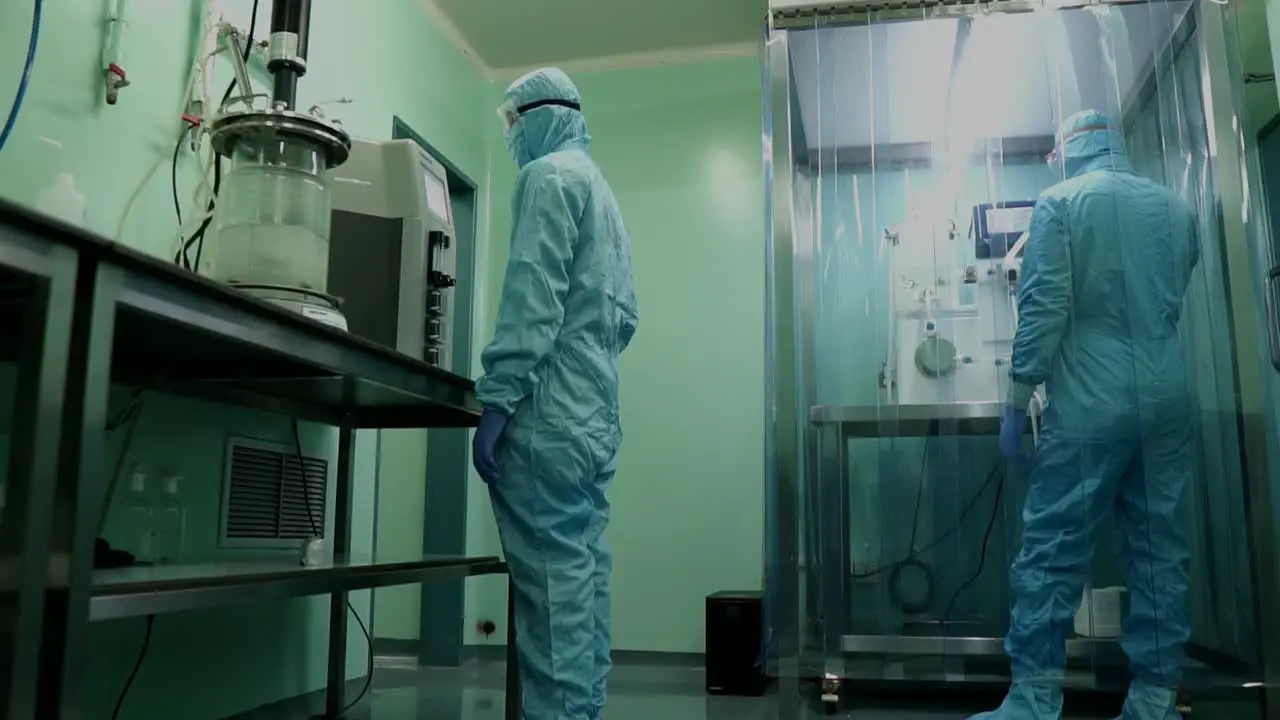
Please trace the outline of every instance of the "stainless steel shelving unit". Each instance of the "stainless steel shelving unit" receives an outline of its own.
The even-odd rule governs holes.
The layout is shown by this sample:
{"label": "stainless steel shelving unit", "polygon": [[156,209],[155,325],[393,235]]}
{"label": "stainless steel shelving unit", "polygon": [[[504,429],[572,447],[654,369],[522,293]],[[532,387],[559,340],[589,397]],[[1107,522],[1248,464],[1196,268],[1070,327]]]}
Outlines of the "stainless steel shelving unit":
{"label": "stainless steel shelving unit", "polygon": [[168,566],[142,566],[95,571],[90,608],[90,621],[154,615],[228,605],[281,600],[290,598],[353,591],[457,577],[505,573],[505,565],[496,557],[431,557],[416,561],[394,563],[363,560],[330,562],[314,567],[302,567],[296,562],[231,562]]}
{"label": "stainless steel shelving unit", "polygon": [[913,637],[905,635],[853,635],[846,632],[853,594],[853,568],[850,553],[850,475],[849,441],[861,438],[920,438],[932,436],[996,436],[1003,404],[994,401],[936,405],[818,406],[809,409],[809,419],[815,438],[816,471],[805,479],[818,485],[810,491],[810,497],[827,500],[811,508],[818,531],[815,550],[834,571],[824,574],[807,593],[813,614],[824,619],[818,643],[823,653],[822,672],[828,683],[838,683],[846,674],[845,656],[868,655],[998,655],[1004,652],[1001,639],[966,637]]}
{"label": "stainless steel shelving unit", "polygon": [[[17,365],[17,387],[4,522],[0,524],[0,662],[0,714],[9,719],[79,717],[87,626],[92,621],[308,595],[330,595],[330,611],[326,719],[343,716],[349,593],[359,589],[507,572],[498,558],[430,557],[388,564],[352,557],[351,532],[355,430],[363,428],[473,428],[481,411],[470,380],[255,299],[171,265],[5,201],[0,201],[0,360]],[[309,568],[287,562],[259,562],[93,571],[93,547],[107,483],[103,450],[108,390],[115,383],[270,411],[337,426],[339,435],[331,564]],[[508,621],[507,718],[519,717],[519,696],[512,629]]]}

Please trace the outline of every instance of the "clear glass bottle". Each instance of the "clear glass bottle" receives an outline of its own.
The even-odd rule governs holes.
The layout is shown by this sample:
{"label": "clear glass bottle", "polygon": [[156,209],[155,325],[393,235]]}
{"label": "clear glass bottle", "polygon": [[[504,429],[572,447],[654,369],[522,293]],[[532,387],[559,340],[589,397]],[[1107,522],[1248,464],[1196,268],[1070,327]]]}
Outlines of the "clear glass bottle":
{"label": "clear glass bottle", "polygon": [[135,469],[130,476],[124,528],[127,535],[123,549],[133,554],[137,563],[150,563],[153,559],[153,546],[154,516],[151,498],[148,492],[147,474],[140,469]]}
{"label": "clear glass bottle", "polygon": [[154,546],[156,564],[175,564],[183,561],[185,549],[185,525],[186,515],[185,506],[180,492],[181,478],[177,476],[167,476],[162,483],[162,491],[156,507]]}

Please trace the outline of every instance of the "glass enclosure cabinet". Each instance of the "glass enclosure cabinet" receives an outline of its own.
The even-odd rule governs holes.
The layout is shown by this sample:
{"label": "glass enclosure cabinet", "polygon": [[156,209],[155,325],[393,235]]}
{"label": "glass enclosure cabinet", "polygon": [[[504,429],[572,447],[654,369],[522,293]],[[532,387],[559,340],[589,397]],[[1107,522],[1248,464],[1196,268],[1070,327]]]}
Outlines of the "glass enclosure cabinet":
{"label": "glass enclosure cabinet", "polygon": [[[1229,717],[1280,716],[1266,689],[1280,659],[1272,511],[1276,484],[1277,430],[1273,388],[1280,364],[1270,233],[1254,138],[1242,131],[1236,6],[1212,2],[1066,2],[852,4],[774,8],[764,54],[768,264],[767,604],[770,664],[780,677],[784,715],[867,682],[923,686],[1008,683],[1009,665],[1003,646],[1012,604],[1008,571],[1019,550],[1029,472],[1002,459],[995,442],[1008,389],[1021,265],[1036,200],[1071,174],[1053,159],[1062,122],[1084,110],[1103,112],[1123,139],[1132,171],[1172,191],[1194,211],[1200,251],[1176,330],[1194,416],[1181,521],[1191,553],[1188,609],[1192,631],[1183,686],[1190,703],[1232,703]],[[1103,519],[1089,576],[1067,643],[1067,688],[1122,694],[1129,676],[1119,637],[1128,600],[1121,539]],[[1028,444],[1039,442],[1040,418],[1054,402],[1052,387],[1033,398]]]}

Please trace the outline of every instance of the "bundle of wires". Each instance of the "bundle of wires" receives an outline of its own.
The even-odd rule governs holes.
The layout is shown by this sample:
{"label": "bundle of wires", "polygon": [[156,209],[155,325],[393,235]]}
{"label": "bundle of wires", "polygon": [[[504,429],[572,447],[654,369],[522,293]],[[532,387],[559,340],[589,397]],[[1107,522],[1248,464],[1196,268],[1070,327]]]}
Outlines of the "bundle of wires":
{"label": "bundle of wires", "polygon": [[918,562],[920,558],[931,550],[942,545],[961,531],[967,518],[977,507],[989,488],[999,480],[999,486],[1003,488],[1003,479],[1001,471],[1004,461],[998,461],[990,470],[980,488],[966,504],[962,510],[954,526],[917,550],[912,551],[907,558],[881,566],[873,570],[863,573],[854,573],[853,578],[858,579],[867,579],[898,570]]}
{"label": "bundle of wires", "polygon": [[[217,53],[206,54],[203,49],[210,36],[219,31],[211,16],[207,13],[202,28],[201,50],[193,58],[181,102],[175,113],[180,119],[181,125],[176,134],[175,145],[172,153],[157,154],[153,162],[133,190],[125,204],[116,228],[114,239],[118,242],[123,242],[129,220],[151,180],[167,160],[171,163],[171,187],[177,212],[181,215],[181,204],[177,196],[177,179],[180,148],[204,122],[204,118],[188,114],[190,101],[198,95],[203,101],[205,108],[210,106],[207,87],[202,92],[199,85],[202,80],[206,86],[209,75],[208,64]],[[200,195],[203,193],[211,197],[213,193],[208,177],[210,171],[208,165],[213,161],[201,154],[199,171],[200,182],[193,194],[193,202],[204,207],[210,201]],[[179,223],[177,232],[179,248],[188,229]]]}
{"label": "bundle of wires", "polygon": [[[916,543],[928,464],[928,439],[927,437],[915,502],[908,556],[902,559],[867,572],[853,574],[854,579],[862,580],[889,573],[889,597],[899,609],[910,615],[919,615],[927,612],[932,602],[934,580],[931,570],[921,559],[925,554],[949,540],[960,532],[968,518],[976,509],[992,484],[996,485],[995,496],[984,534],[976,570],[956,590],[948,602],[944,616],[944,622],[949,618],[959,597],[978,580],[984,570],[988,546],[999,514],[1005,480],[1002,461],[997,461],[987,475],[981,487],[965,505],[955,523],[949,530],[918,549]],[[906,573],[910,570],[916,570],[923,579],[925,589],[918,598],[908,598],[904,588]]]}
{"label": "bundle of wires", "polygon": [[[222,172],[222,158],[215,157],[213,164],[213,180],[212,191],[207,203],[204,214],[196,230],[188,238],[180,238],[181,245],[174,256],[174,262],[185,269],[198,273],[202,257],[205,238],[209,227],[213,219],[218,194],[221,188]],[[246,39],[243,60],[247,63],[250,58],[254,42],[260,0],[254,0],[251,22]],[[238,82],[233,78],[228,85],[217,107],[221,107],[229,100]],[[185,133],[178,140],[175,148],[173,162],[174,193],[176,197],[176,169],[178,150],[185,138]],[[194,246],[195,250],[194,262],[190,257],[189,253]],[[241,88],[242,93],[251,93],[253,88]],[[181,228],[181,214],[179,210],[179,224]]]}

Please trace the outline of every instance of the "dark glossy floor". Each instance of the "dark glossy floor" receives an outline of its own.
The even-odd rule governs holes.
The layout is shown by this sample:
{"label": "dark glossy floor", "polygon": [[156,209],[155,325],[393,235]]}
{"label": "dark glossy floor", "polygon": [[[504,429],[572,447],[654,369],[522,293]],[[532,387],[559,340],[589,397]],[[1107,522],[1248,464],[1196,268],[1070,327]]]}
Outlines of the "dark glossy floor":
{"label": "dark glossy floor", "polygon": [[[461,668],[448,670],[419,668],[393,660],[380,660],[370,698],[350,714],[351,720],[504,720],[503,668],[500,663],[474,662]],[[619,663],[611,680],[611,691],[605,715],[607,720],[776,720],[779,716],[776,697],[753,698],[709,697],[705,694],[702,670],[698,667],[623,661]],[[988,702],[980,697],[954,701],[941,697],[918,697],[909,702],[857,697],[838,712],[838,717],[862,720],[963,720]],[[311,708],[265,708],[235,720],[304,720],[320,709],[317,701]],[[803,717],[818,719],[825,716],[818,705],[805,709]],[[1247,717],[1230,712],[1209,717],[1233,720]],[[1075,716],[1081,720],[1098,716]]]}

